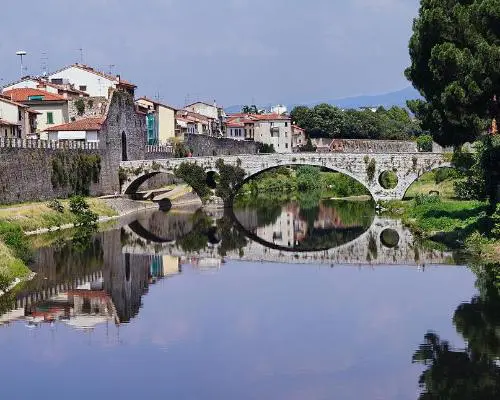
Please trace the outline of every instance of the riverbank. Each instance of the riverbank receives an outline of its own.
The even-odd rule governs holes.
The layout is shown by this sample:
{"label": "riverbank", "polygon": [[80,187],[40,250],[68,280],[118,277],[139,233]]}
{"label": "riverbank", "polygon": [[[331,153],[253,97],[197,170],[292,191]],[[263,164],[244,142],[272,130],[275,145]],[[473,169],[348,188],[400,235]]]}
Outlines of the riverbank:
{"label": "riverbank", "polygon": [[469,201],[442,199],[436,196],[425,196],[421,195],[412,200],[386,202],[382,203],[385,213],[401,218],[404,224],[423,239],[431,240],[451,248],[460,248],[475,256],[479,257],[485,262],[500,262],[500,237],[494,235],[494,219],[486,215],[487,203],[479,201]]}

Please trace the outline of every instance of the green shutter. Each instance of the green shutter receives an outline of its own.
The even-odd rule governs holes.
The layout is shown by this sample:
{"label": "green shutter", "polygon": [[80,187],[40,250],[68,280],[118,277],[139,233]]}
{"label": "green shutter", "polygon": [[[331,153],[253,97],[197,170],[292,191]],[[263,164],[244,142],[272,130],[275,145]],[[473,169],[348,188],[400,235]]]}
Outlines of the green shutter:
{"label": "green shutter", "polygon": [[53,121],[53,112],[47,112],[47,124],[51,124],[55,123]]}

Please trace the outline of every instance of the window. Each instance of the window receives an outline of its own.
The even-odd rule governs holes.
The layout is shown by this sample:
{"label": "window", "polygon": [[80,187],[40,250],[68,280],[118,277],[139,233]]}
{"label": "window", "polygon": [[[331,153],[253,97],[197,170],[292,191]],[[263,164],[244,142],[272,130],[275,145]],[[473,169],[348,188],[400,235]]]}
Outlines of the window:
{"label": "window", "polygon": [[87,90],[87,86],[85,85],[80,85],[79,88],[80,91],[85,91]]}
{"label": "window", "polygon": [[47,124],[54,124],[53,116],[53,112],[47,112]]}
{"label": "window", "polygon": [[285,146],[285,148],[288,148],[288,143],[286,143]]}
{"label": "window", "polygon": [[285,127],[289,126],[288,125],[288,122],[285,122]]}

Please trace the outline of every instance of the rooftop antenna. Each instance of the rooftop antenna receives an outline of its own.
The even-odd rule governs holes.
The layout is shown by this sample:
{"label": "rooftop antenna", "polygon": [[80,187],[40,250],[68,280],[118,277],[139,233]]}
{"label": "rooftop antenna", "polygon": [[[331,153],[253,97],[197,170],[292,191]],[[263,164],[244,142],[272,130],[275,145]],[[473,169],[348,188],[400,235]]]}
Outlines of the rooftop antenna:
{"label": "rooftop antenna", "polygon": [[115,64],[110,64],[108,65],[109,69],[109,75],[113,75],[112,72],[112,71],[115,66]]}
{"label": "rooftop antenna", "polygon": [[46,77],[48,74],[48,57],[46,52],[42,52],[41,61],[41,73],[43,77]]}
{"label": "rooftop antenna", "polygon": [[80,53],[80,64],[83,64],[83,48],[79,47],[81,48],[77,49]]}
{"label": "rooftop antenna", "polygon": [[24,75],[24,73],[25,69],[23,63],[23,57],[27,55],[27,52],[22,50],[20,50],[16,52],[16,55],[20,57],[20,63],[21,75],[21,79]]}

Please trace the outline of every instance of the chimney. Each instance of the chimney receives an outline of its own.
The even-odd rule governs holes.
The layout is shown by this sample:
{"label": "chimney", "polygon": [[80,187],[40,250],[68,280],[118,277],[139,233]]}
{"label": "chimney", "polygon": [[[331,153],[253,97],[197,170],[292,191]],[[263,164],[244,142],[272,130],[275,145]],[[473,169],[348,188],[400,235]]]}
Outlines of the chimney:
{"label": "chimney", "polygon": [[118,81],[119,83],[121,79],[121,76],[118,74],[117,73],[116,77]]}

